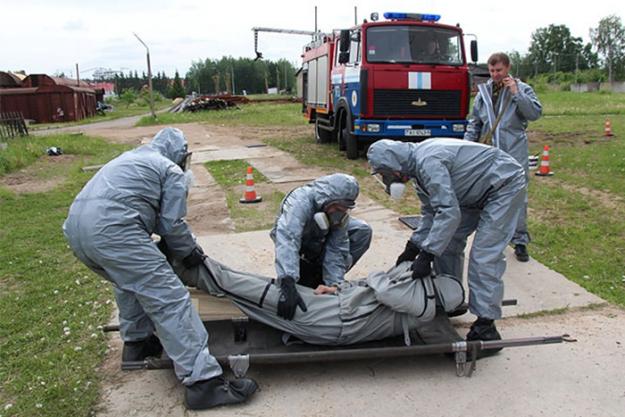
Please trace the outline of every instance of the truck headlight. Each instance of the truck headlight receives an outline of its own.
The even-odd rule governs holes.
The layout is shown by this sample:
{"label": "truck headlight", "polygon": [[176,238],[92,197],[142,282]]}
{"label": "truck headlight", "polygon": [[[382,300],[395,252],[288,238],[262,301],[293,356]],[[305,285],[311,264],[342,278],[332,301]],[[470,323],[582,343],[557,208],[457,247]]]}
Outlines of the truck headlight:
{"label": "truck headlight", "polygon": [[366,131],[374,133],[376,133],[380,132],[380,125],[378,124],[370,124],[366,125]]}

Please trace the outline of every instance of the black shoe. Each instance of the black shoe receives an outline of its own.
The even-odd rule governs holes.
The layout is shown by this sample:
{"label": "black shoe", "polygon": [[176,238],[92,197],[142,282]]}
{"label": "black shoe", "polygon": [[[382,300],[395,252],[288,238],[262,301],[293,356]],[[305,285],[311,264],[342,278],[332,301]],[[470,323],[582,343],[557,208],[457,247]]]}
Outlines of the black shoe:
{"label": "black shoe", "polygon": [[[472,325],[466,337],[466,341],[474,341],[478,340],[485,341],[490,341],[501,340],[501,336],[497,330],[494,321],[490,319],[478,318]],[[493,355],[503,349],[501,348],[495,348],[491,349],[483,350],[478,351],[477,359],[484,357]]]}
{"label": "black shoe", "polygon": [[188,409],[195,410],[201,410],[223,405],[236,404],[244,402],[257,390],[258,386],[254,380],[247,378],[236,379],[229,381],[221,375],[210,379],[201,381],[185,387],[185,404]]}
{"label": "black shoe", "polygon": [[151,356],[159,357],[163,350],[160,340],[154,335],[152,335],[145,340],[132,342],[124,342],[122,354],[122,362],[138,361],[142,361]]}
{"label": "black shoe", "polygon": [[452,311],[451,312],[447,312],[447,317],[455,317],[463,315],[467,313],[469,308],[468,304],[464,301],[462,304]]}
{"label": "black shoe", "polygon": [[529,260],[529,255],[527,251],[527,247],[525,245],[521,244],[516,244],[514,249],[514,253],[516,257],[519,262],[528,262]]}

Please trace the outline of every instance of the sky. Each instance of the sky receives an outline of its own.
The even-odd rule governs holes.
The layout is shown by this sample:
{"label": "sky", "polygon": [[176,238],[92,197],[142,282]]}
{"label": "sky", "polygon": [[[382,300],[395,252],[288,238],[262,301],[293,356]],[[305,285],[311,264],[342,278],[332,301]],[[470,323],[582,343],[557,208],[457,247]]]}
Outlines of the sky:
{"label": "sky", "polygon": [[[601,18],[614,14],[625,20],[625,8],[621,0],[596,0],[586,8],[575,7],[573,2],[550,2],[543,0],[526,0],[522,2],[472,2],[446,0],[413,2],[388,0],[380,1],[363,0],[359,1],[318,0],[313,2],[274,0],[254,1],[166,0],[106,0],[102,1],[78,0],[0,0],[3,18],[0,27],[0,71],[24,70],[28,73],[62,73],[74,77],[78,63],[81,78],[90,78],[96,68],[108,68],[117,71],[147,71],[145,48],[132,34],[137,34],[149,46],[153,73],[164,72],[171,77],[177,69],[183,76],[194,61],[226,56],[255,58],[252,27],[265,27],[311,31],[315,29],[315,9],[317,5],[317,28],[323,32],[350,27],[354,24],[354,6],[359,20],[368,19],[371,12],[383,13],[389,11],[441,14],[440,23],[455,25],[459,22],[465,33],[475,34],[478,40],[480,62],[484,62],[491,53],[501,51],[526,53],[530,43],[532,31],[551,25],[566,25],[574,36],[583,38],[584,43],[589,42],[589,28],[596,28]],[[302,48],[311,38],[306,36],[266,33],[259,33],[259,49],[267,60],[287,59],[296,66],[300,65]]]}

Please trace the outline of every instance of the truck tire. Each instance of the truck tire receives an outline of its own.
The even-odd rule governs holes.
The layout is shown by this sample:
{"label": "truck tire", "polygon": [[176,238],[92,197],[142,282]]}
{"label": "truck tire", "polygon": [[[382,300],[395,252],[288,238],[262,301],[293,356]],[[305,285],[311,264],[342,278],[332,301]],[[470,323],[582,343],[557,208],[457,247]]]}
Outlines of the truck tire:
{"label": "truck tire", "polygon": [[316,143],[327,143],[331,141],[332,141],[333,137],[334,136],[332,131],[328,131],[324,129],[320,126],[319,121],[320,120],[316,119],[315,124],[315,137]]}
{"label": "truck tire", "polygon": [[344,118],[343,118],[340,125],[338,127],[337,141],[338,145],[339,151],[345,151],[346,148],[344,134],[345,130],[344,126],[346,122]]}
{"label": "truck tire", "polygon": [[351,133],[351,126],[345,124],[342,131],[342,137],[346,151],[346,155],[348,159],[353,160],[358,158],[358,143],[357,136]]}

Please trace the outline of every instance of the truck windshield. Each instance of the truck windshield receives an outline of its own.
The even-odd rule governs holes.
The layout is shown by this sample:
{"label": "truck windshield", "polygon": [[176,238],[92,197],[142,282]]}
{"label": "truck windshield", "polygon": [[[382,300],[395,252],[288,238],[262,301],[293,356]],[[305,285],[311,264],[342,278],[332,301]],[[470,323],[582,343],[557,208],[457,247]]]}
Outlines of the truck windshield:
{"label": "truck windshield", "polygon": [[388,25],[390,26],[374,26],[367,29],[365,46],[367,61],[371,63],[408,63],[454,65],[463,65],[463,60],[459,32],[453,30],[420,26]]}

